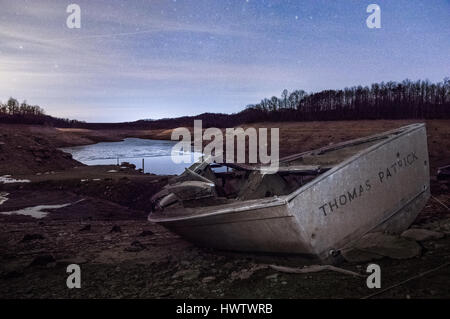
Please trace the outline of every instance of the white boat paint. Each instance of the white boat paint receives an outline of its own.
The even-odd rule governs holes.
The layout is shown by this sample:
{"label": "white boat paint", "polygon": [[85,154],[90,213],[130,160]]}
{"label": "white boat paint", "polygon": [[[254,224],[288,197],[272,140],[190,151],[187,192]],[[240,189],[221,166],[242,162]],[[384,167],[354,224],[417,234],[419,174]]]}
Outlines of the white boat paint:
{"label": "white boat paint", "polygon": [[285,162],[294,162],[311,154],[319,160],[322,155],[326,158],[327,154],[357,145],[363,147],[351,156],[343,156],[340,162],[289,194],[251,200],[237,200],[231,203],[214,206],[185,207],[172,210],[168,207],[159,213],[150,214],[149,221],[161,224],[198,245],[227,250],[273,253],[290,253],[314,256],[326,261],[337,252],[351,245],[367,233],[375,231],[386,231],[396,233],[408,228],[425,205],[430,195],[429,164],[426,129],[424,124],[415,124],[366,138],[354,140],[291,156],[281,160]]}

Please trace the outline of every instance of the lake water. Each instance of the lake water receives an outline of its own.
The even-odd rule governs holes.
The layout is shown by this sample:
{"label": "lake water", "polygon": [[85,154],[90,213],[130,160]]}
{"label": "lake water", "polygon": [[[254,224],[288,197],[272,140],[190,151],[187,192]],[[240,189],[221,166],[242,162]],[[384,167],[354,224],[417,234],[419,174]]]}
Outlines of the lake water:
{"label": "lake water", "polygon": [[[90,145],[70,147],[60,149],[71,154],[74,159],[87,165],[113,165],[117,164],[118,158],[120,163],[127,162],[134,164],[137,169],[142,168],[142,159],[144,159],[144,172],[158,174],[179,174],[183,172],[185,167],[189,167],[193,163],[201,157],[202,153],[185,153],[176,156],[184,162],[180,164],[176,164],[171,157],[172,147],[177,143],[176,141],[156,140],[133,138],[127,138],[119,142],[103,142]],[[190,163],[183,163],[186,161]]]}

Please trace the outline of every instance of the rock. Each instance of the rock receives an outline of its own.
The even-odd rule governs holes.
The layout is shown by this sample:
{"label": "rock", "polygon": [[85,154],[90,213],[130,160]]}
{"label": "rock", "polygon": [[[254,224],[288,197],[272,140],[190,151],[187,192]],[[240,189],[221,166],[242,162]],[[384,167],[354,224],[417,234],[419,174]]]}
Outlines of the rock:
{"label": "rock", "polygon": [[410,239],[417,241],[423,241],[440,239],[446,236],[442,233],[425,229],[420,229],[416,228],[414,229],[409,229],[405,231],[400,235],[405,238]]}
{"label": "rock", "polygon": [[55,261],[54,257],[51,255],[40,255],[33,259],[29,266],[46,266],[47,264],[54,263]]}
{"label": "rock", "polygon": [[26,234],[21,241],[21,242],[25,242],[37,240],[41,240],[45,239],[43,235],[39,234]]}
{"label": "rock", "polygon": [[217,278],[213,276],[207,276],[209,277],[204,277],[202,280],[203,283],[208,283],[215,280]]}
{"label": "rock", "polygon": [[91,226],[92,225],[88,224],[86,225],[79,230],[80,232],[83,231],[90,231],[91,230]]}
{"label": "rock", "polygon": [[279,274],[278,273],[274,273],[274,274],[266,276],[265,279],[270,280],[277,280]]}
{"label": "rock", "polygon": [[111,228],[110,233],[117,232],[121,232],[121,227],[117,225],[115,225]]}
{"label": "rock", "polygon": [[365,253],[387,257],[395,259],[406,259],[415,257],[421,254],[422,247],[416,242],[402,237],[384,234],[385,233],[369,233],[364,236],[351,247]]}
{"label": "rock", "polygon": [[188,281],[196,279],[200,276],[200,272],[199,270],[191,269],[187,269],[185,270],[181,270],[175,273],[172,277],[172,279],[182,278],[184,281]]}
{"label": "rock", "polygon": [[145,249],[145,247],[142,243],[138,241],[133,241],[135,242],[132,242],[130,247],[126,247],[124,250],[128,252],[137,252],[141,251]]}
{"label": "rock", "polygon": [[182,260],[180,263],[181,265],[189,267],[191,264],[191,262],[187,260]]}
{"label": "rock", "polygon": [[243,280],[248,279],[257,271],[268,267],[267,265],[249,264],[250,267],[234,271],[230,274],[229,279],[231,282],[235,280]]}
{"label": "rock", "polygon": [[137,236],[142,237],[150,236],[154,235],[154,232],[153,232],[149,230],[145,230],[143,231]]}

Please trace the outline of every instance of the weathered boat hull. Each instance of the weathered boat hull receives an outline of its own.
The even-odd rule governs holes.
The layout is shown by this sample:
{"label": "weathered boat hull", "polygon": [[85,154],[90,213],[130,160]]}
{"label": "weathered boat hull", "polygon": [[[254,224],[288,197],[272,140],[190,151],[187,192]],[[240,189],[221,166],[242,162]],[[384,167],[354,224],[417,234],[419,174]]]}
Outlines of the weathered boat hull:
{"label": "weathered boat hull", "polygon": [[369,232],[378,231],[399,232],[409,227],[423,208],[429,197],[429,168],[426,130],[424,124],[415,124],[401,129],[349,158],[289,195],[242,202],[233,204],[206,208],[201,212],[193,215],[163,218],[150,216],[149,220],[161,224],[198,245],[227,250],[253,252],[298,254],[314,256],[325,260]]}

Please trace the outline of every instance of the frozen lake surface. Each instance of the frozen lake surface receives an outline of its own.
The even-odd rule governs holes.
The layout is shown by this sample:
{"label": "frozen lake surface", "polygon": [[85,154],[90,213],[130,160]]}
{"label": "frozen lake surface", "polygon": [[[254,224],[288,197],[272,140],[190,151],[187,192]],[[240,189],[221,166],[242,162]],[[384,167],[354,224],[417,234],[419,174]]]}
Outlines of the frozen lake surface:
{"label": "frozen lake surface", "polygon": [[74,159],[87,165],[116,165],[118,158],[120,163],[127,162],[134,164],[137,169],[142,167],[142,159],[144,159],[144,169],[145,173],[163,174],[179,174],[183,172],[185,167],[189,167],[193,163],[201,157],[201,153],[195,153],[191,152],[177,155],[177,160],[184,160],[179,164],[174,162],[171,155],[173,146],[179,142],[175,141],[159,140],[154,140],[134,138],[127,138],[119,142],[103,142],[90,145],[70,147],[60,149],[66,152],[71,153]]}

